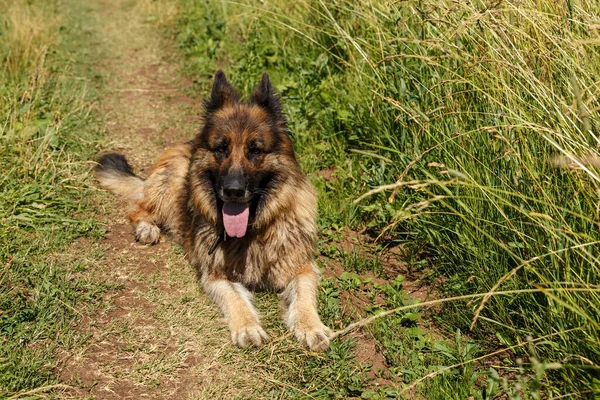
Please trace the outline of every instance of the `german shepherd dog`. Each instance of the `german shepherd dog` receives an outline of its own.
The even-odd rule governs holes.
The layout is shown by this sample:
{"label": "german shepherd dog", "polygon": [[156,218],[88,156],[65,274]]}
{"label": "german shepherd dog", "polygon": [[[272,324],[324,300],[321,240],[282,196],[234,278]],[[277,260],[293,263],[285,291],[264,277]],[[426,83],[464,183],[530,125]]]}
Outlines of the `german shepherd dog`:
{"label": "german shepherd dog", "polygon": [[241,347],[260,346],[268,338],[260,323],[249,289],[271,289],[280,293],[283,320],[299,341],[313,351],[325,351],[329,346],[330,329],[321,322],[317,310],[317,288],[319,271],[314,261],[316,230],[316,196],[314,188],[301,170],[296,159],[279,99],[266,72],[248,102],[243,102],[222,71],[215,74],[211,95],[205,102],[204,127],[191,142],[168,149],[157,159],[146,181],[135,175],[124,157],[113,152],[99,157],[96,174],[101,186],[125,198],[129,206],[128,214],[137,241],[147,244],[157,244],[162,229],[182,238],[186,255],[194,268],[205,291],[220,308],[229,326],[233,343]]}

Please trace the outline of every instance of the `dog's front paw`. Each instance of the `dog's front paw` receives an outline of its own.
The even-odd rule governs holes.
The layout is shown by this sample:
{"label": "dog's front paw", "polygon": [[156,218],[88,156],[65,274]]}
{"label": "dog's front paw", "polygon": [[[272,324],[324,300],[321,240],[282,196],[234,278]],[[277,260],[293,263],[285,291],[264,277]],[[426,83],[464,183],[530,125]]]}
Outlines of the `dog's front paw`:
{"label": "dog's front paw", "polygon": [[156,225],[150,222],[140,221],[135,228],[134,235],[136,240],[144,244],[155,244],[159,241],[160,235],[160,228]]}
{"label": "dog's front paw", "polygon": [[259,324],[254,325],[247,325],[235,328],[233,326],[231,329],[231,334],[233,343],[238,346],[242,348],[246,348],[250,346],[260,347],[262,344],[268,340],[268,336]]}
{"label": "dog's front paw", "polygon": [[311,351],[320,352],[324,352],[329,348],[330,342],[331,329],[330,329],[321,323],[316,326],[298,326],[295,330],[295,335],[299,342],[310,349]]}

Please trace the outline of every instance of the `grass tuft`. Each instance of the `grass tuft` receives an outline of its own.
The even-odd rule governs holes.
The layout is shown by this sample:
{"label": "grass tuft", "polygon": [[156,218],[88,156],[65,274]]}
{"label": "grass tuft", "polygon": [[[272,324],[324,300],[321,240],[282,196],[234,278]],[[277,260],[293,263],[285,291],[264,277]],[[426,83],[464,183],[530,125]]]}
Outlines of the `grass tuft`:
{"label": "grass tuft", "polygon": [[29,2],[20,0],[16,1],[8,1],[4,0],[0,2],[0,7],[3,11],[0,20],[2,39],[0,46],[0,52],[2,59],[4,77],[14,79],[30,72],[38,66],[47,53],[48,49],[56,40],[55,30],[59,22],[59,17],[54,13],[45,13],[52,7],[41,7],[34,5]]}

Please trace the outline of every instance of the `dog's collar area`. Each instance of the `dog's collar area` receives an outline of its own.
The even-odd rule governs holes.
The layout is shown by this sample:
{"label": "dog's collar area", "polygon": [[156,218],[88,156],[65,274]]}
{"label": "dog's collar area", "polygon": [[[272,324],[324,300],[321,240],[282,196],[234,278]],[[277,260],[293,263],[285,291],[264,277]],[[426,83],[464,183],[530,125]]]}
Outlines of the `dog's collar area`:
{"label": "dog's collar area", "polygon": [[[208,249],[208,254],[209,256],[213,254],[216,249],[221,242],[225,241],[228,236],[225,230],[221,230],[216,236],[209,250]],[[251,224],[248,226],[251,227]],[[231,237],[228,238],[232,239]]]}
{"label": "dog's collar area", "polygon": [[220,242],[224,240],[224,236],[227,234],[223,231],[224,232],[219,232],[216,236],[214,241],[208,252],[209,257],[211,255],[212,255],[220,243]]}

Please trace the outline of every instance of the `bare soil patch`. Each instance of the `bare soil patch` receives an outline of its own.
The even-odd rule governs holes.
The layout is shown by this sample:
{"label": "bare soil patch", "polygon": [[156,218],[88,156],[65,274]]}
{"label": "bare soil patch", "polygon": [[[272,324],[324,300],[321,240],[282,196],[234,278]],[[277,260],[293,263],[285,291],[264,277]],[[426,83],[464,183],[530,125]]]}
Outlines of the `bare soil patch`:
{"label": "bare soil patch", "polygon": [[[387,309],[383,295],[379,294],[373,294],[373,285],[384,285],[399,275],[405,276],[402,286],[403,291],[413,300],[424,301],[433,299],[436,295],[435,287],[423,280],[423,274],[411,271],[402,260],[404,256],[403,249],[398,246],[384,250],[379,254],[381,266],[379,274],[369,270],[357,271],[357,276],[363,283],[363,291],[342,291],[340,295],[342,314],[353,321],[357,321],[368,316],[368,309],[376,305]],[[402,385],[391,371],[375,339],[368,330],[362,328],[351,334],[356,341],[355,358],[361,363],[368,366],[367,374],[372,381],[373,388],[382,387],[398,387]],[[375,243],[374,239],[364,233],[347,230],[340,237],[330,241],[327,246],[335,246],[340,253],[354,253],[363,260],[372,260],[377,257],[374,253]],[[328,266],[324,274],[326,278],[338,278],[346,272],[339,259],[321,256]],[[435,328],[433,323],[427,318],[426,323],[429,328]],[[415,393],[411,393],[407,398],[419,398]],[[421,313],[428,315],[433,311],[425,309]]]}

